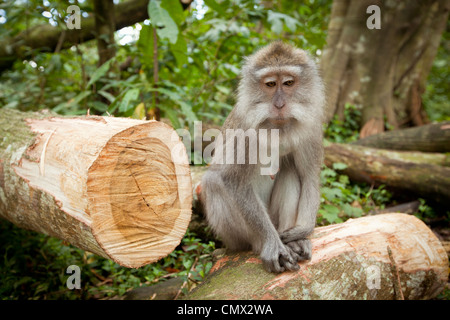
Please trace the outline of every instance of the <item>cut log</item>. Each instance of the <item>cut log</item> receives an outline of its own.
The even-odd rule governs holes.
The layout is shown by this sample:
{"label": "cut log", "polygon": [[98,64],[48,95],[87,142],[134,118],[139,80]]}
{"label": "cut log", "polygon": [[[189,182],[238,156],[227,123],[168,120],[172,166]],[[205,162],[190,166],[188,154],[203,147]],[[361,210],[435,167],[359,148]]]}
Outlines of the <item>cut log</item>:
{"label": "cut log", "polygon": [[108,117],[57,117],[40,113],[22,113],[14,110],[0,109],[0,216],[22,227],[60,238],[80,248],[110,259],[123,266],[135,268],[154,262],[170,253],[180,242],[187,228],[191,215],[192,189],[187,155],[183,144],[174,130],[169,126],[160,122]]}
{"label": "cut log", "polygon": [[312,238],[313,249],[312,260],[301,262],[299,271],[277,274],[268,273],[264,270],[260,259],[252,253],[241,253],[225,255],[216,262],[206,280],[188,295],[187,299],[386,299],[431,299],[441,292],[448,280],[448,258],[444,248],[430,229],[421,221],[414,216],[393,213],[359,218],[339,224],[316,228]]}
{"label": "cut log", "polygon": [[352,142],[352,144],[375,148],[410,151],[437,152],[450,152],[450,121],[447,121],[399,130],[395,130],[374,135]]}
{"label": "cut log", "polygon": [[[388,151],[354,145],[342,144],[331,144],[325,147],[325,165],[330,166],[334,163],[344,163],[348,167],[342,171],[353,181],[362,182],[377,185],[384,184],[395,189],[407,191],[415,194],[423,198],[427,198],[445,204],[450,203],[450,168],[440,165],[430,164],[432,156],[423,153],[415,152]],[[436,155],[435,159],[441,159],[442,163],[446,163],[445,155]]]}

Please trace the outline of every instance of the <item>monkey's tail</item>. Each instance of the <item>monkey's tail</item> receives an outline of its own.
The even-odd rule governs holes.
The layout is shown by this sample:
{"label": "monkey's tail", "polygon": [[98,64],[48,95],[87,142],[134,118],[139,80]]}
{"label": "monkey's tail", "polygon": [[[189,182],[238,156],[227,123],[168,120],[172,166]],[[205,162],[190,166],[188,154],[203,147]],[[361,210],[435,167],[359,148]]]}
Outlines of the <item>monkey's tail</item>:
{"label": "monkey's tail", "polygon": [[301,226],[296,226],[294,227],[289,229],[285,231],[280,234],[280,238],[284,244],[294,241],[307,238],[312,232],[313,232],[314,228]]}

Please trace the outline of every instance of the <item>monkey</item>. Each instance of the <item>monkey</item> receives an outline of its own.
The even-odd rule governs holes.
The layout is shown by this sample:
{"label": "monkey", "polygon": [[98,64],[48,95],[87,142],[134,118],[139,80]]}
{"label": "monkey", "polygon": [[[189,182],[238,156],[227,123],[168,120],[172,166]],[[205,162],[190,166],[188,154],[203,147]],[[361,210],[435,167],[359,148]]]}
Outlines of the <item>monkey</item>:
{"label": "monkey", "polygon": [[[207,221],[216,235],[230,251],[243,251],[250,250],[259,255],[266,270],[275,273],[298,270],[300,261],[312,259],[312,245],[308,237],[313,232],[320,201],[320,170],[323,156],[322,133],[324,98],[324,87],[317,67],[313,59],[303,50],[280,41],[276,41],[258,50],[244,60],[241,70],[235,105],[224,122],[221,133],[225,138],[215,140],[215,150],[212,162],[201,180],[201,190],[200,199],[203,205]],[[248,163],[249,153],[245,153],[245,163],[231,163],[218,160],[220,154],[222,159],[228,145],[235,137],[227,138],[227,131],[232,130],[276,130],[278,134],[278,170],[269,174],[261,174],[262,162]],[[276,139],[263,139],[257,135],[256,144],[269,146]],[[254,144],[247,136],[244,144],[248,149]]]}

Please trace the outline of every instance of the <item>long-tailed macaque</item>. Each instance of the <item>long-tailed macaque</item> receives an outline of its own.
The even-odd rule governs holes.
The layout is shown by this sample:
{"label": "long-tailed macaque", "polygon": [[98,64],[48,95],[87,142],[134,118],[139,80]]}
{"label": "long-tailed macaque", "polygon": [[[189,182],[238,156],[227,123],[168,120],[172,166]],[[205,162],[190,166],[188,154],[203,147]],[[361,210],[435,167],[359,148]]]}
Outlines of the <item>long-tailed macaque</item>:
{"label": "long-tailed macaque", "polygon": [[[242,68],[236,104],[224,123],[222,130],[223,139],[216,139],[214,158],[208,171],[202,179],[201,199],[204,206],[208,222],[225,245],[232,250],[252,250],[260,256],[266,269],[271,272],[282,272],[286,270],[295,270],[299,268],[298,261],[311,259],[311,241],[307,238],[313,231],[320,200],[319,177],[323,154],[322,137],[322,123],[324,99],[323,85],[314,61],[302,50],[279,41],[261,49],[246,59]],[[260,162],[248,163],[252,154],[245,153],[245,163],[237,161],[227,161],[236,156],[237,150],[230,156],[228,145],[235,146],[234,141],[239,135],[230,135],[237,130],[244,131],[245,147],[249,150],[256,143],[260,152],[262,146],[273,153],[276,142],[277,166],[269,173],[264,173],[265,166]],[[248,133],[252,130],[259,133],[261,129],[266,129],[269,137],[262,138],[258,133],[256,140],[252,142]]]}

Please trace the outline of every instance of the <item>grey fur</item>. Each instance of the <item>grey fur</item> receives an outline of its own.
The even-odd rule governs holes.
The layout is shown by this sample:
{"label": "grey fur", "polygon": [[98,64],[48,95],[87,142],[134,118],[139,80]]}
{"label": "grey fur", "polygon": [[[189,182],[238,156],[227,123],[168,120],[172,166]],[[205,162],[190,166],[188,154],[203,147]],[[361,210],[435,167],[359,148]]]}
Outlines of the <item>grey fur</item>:
{"label": "grey fur", "polygon": [[[227,247],[232,251],[251,250],[259,254],[266,269],[272,272],[282,272],[286,270],[298,270],[298,261],[311,258],[311,242],[307,238],[313,231],[320,200],[319,177],[323,154],[322,139],[322,119],[324,99],[323,86],[315,64],[304,51],[279,43],[273,43],[247,58],[243,68],[237,96],[237,103],[226,120],[222,129],[224,136],[226,128],[243,129],[278,128],[280,132],[280,169],[273,180],[268,176],[260,176],[260,164],[220,164],[213,161],[208,171],[203,177],[201,197],[209,224]],[[267,94],[267,89],[255,75],[257,61],[275,61],[271,64],[265,65],[277,79],[282,79],[279,70],[301,70],[300,74],[296,74],[295,91],[285,91],[277,88],[276,94]],[[285,111],[284,116],[291,119],[279,126],[272,124],[270,117],[281,110]],[[216,151],[225,149],[225,144],[216,143]],[[300,68],[286,68],[286,66],[297,66],[300,60]],[[277,55],[276,59],[270,56],[274,51]],[[280,108],[280,101],[284,101],[285,105]],[[284,65],[279,65],[276,61],[282,61]]]}

